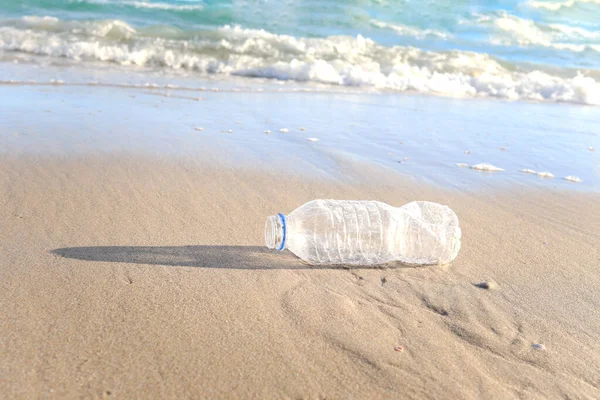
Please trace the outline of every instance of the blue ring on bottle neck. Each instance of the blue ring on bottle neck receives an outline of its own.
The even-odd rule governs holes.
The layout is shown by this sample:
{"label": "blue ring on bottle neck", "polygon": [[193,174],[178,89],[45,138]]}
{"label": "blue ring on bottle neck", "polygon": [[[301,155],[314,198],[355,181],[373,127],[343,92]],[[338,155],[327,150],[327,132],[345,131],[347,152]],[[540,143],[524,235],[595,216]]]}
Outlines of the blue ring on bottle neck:
{"label": "blue ring on bottle neck", "polygon": [[281,213],[277,214],[280,218],[282,223],[283,235],[281,244],[278,250],[281,251],[285,248],[286,238],[287,231],[286,222],[285,216]]}

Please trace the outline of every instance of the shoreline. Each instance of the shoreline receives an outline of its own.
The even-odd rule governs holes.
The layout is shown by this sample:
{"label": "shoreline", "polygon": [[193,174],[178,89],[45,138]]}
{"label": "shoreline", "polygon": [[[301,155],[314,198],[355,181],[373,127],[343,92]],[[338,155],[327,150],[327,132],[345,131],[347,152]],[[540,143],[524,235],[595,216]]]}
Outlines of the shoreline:
{"label": "shoreline", "polygon": [[[204,160],[206,165],[239,166],[253,168],[276,168],[288,173],[345,178],[341,164],[369,164],[398,172],[417,181],[460,190],[503,189],[535,187],[599,193],[600,137],[594,128],[600,123],[599,115],[587,107],[508,103],[495,101],[469,101],[419,96],[365,95],[327,93],[239,92],[194,92],[190,98],[176,95],[168,89],[152,90],[123,88],[58,85],[48,87],[0,85],[5,113],[0,154],[21,155],[65,155],[126,154]],[[469,166],[481,163],[491,164],[505,170],[494,173],[457,167],[463,163]],[[552,172],[554,179],[543,179],[520,171]],[[568,176],[578,177],[583,182],[575,183],[563,180]],[[559,109],[570,116],[566,119],[554,112]],[[23,115],[36,116],[24,121]],[[507,120],[506,115],[520,115]]]}
{"label": "shoreline", "polygon": [[[164,70],[156,67],[121,65],[113,63],[106,64],[90,61],[90,65],[62,63],[57,59],[54,64],[45,65],[41,70],[34,60],[39,57],[43,62],[44,56],[35,56],[30,60],[20,60],[16,63],[0,59],[0,68],[10,79],[0,79],[0,85],[9,86],[42,86],[109,87],[126,89],[178,91],[191,92],[252,93],[279,94],[295,93],[349,95],[387,95],[453,100],[464,102],[482,102],[555,106],[562,107],[585,107],[594,110],[600,105],[593,103],[544,99],[522,98],[517,99],[489,96],[473,96],[409,90],[398,91],[390,88],[359,85],[355,86],[311,81],[262,77],[251,77],[240,75],[196,74],[192,71]],[[592,76],[600,77],[600,71]],[[577,69],[572,71],[575,77]]]}

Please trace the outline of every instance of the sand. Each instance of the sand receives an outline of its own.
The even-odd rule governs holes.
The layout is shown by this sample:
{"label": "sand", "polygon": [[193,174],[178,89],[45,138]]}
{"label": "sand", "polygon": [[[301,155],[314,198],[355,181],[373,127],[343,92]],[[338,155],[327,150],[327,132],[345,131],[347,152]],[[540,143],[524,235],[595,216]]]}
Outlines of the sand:
{"label": "sand", "polygon": [[[340,166],[347,172],[347,181],[286,176],[244,168],[210,168],[190,161],[123,154],[101,154],[90,156],[2,156],[0,163],[0,389],[4,398],[433,398],[600,398],[600,196],[545,189],[458,192],[433,188],[372,167]],[[303,264],[288,252],[273,253],[262,246],[265,216],[289,211],[314,198],[375,199],[398,205],[417,199],[441,202],[453,208],[459,217],[465,240],[457,260],[449,266],[411,268],[400,265],[372,269],[314,268]]]}

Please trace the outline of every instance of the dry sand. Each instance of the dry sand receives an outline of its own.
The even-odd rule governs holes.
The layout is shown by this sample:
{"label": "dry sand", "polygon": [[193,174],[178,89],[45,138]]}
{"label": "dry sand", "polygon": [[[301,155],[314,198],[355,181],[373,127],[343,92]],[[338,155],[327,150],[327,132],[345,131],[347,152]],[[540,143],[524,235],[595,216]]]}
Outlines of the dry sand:
{"label": "dry sand", "polygon": [[[430,188],[388,173],[364,168],[347,172],[355,183],[293,178],[239,169],[206,169],[192,162],[109,155],[86,158],[58,157],[1,158],[0,164],[0,392],[3,398],[482,398],[600,398],[600,196],[594,195],[535,189],[500,193],[459,193]],[[459,216],[464,237],[462,250],[454,264],[445,267],[349,269],[310,268],[288,253],[272,253],[263,248],[263,226],[266,215],[289,211],[313,198],[377,199],[397,206],[418,198],[449,204]],[[474,285],[483,281],[495,281],[490,290]],[[546,349],[536,350],[532,344],[543,344]]]}

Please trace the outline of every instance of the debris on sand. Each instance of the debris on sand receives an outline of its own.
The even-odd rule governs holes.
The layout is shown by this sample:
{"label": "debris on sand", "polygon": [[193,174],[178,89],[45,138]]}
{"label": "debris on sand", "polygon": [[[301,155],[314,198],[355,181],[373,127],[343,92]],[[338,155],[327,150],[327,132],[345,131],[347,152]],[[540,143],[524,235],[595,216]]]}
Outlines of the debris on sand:
{"label": "debris on sand", "polygon": [[554,176],[552,173],[548,172],[538,172],[537,175],[542,178],[546,178],[550,179],[555,177]]}
{"label": "debris on sand", "polygon": [[493,172],[504,171],[504,169],[494,166],[490,164],[482,163],[474,165],[473,165],[469,168],[480,171]]}
{"label": "debris on sand", "polygon": [[476,287],[488,290],[498,289],[498,284],[495,282],[491,280],[489,281],[484,281],[477,283],[474,284]]}
{"label": "debris on sand", "polygon": [[571,182],[578,183],[582,182],[582,181],[579,177],[575,176],[566,176],[564,179]]}

